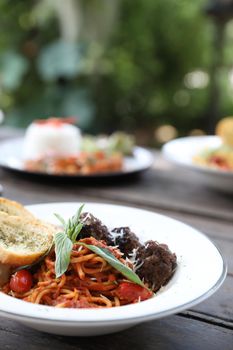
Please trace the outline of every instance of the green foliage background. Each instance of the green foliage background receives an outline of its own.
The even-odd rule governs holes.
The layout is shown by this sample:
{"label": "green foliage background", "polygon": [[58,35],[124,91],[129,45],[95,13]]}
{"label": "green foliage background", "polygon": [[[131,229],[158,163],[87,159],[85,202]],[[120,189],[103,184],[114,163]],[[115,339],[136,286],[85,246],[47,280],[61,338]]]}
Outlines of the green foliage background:
{"label": "green foliage background", "polygon": [[[188,88],[184,83],[184,78],[187,73],[197,70],[201,70],[208,73],[215,53],[212,46],[213,34],[213,25],[211,20],[204,15],[203,9],[205,4],[204,0],[142,0],[116,0],[115,9],[111,8],[111,1],[101,0],[70,0],[72,5],[79,5],[79,13],[77,22],[81,20],[81,28],[76,40],[66,40],[62,34],[57,12],[58,0],[37,1],[21,0],[14,1],[0,0],[0,107],[6,115],[6,123],[24,127],[34,119],[52,115],[60,116],[75,115],[79,116],[81,128],[93,132],[108,132],[118,129],[151,133],[157,125],[172,124],[178,129],[180,134],[188,133],[192,128],[205,128],[205,123],[209,100],[209,85],[202,88]],[[227,77],[232,63],[233,51],[231,46],[232,24],[227,27],[227,39],[225,48],[226,66],[221,69],[219,79],[223,93],[221,112],[230,115],[232,108],[232,94]]]}

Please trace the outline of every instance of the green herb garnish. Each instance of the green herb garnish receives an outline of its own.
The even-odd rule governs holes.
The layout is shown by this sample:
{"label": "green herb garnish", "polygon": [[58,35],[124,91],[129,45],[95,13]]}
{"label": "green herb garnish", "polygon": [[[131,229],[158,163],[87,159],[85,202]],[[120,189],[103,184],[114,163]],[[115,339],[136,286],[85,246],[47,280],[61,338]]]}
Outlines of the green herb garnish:
{"label": "green herb garnish", "polygon": [[112,266],[129,280],[135,283],[144,287],[146,287],[145,286],[137,274],[133,271],[127,266],[125,265],[120,261],[106,248],[100,247],[93,245],[87,244],[83,242],[78,242],[76,243],[86,247],[90,250],[97,254],[99,256],[100,256]]}
{"label": "green herb garnish", "polygon": [[76,215],[69,219],[67,223],[65,221],[59,214],[55,214],[55,215],[61,223],[63,227],[64,231],[56,233],[54,238],[55,248],[56,259],[55,264],[55,270],[56,278],[60,277],[64,273],[65,273],[67,269],[70,262],[70,257],[73,246],[83,226],[83,225],[80,221],[80,215],[82,211],[84,204],[78,210]]}

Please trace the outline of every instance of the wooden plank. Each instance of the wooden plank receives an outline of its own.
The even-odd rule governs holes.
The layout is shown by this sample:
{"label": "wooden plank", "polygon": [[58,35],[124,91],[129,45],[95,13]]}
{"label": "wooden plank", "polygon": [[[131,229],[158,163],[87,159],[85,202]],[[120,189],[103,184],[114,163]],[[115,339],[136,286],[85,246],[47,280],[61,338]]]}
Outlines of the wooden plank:
{"label": "wooden plank", "polygon": [[[126,203],[133,203],[136,205],[144,205],[165,210],[171,210],[178,213],[186,213],[202,217],[210,217],[231,222],[233,222],[233,202],[231,197],[207,189],[197,185],[195,182],[191,185],[189,182],[185,184],[180,178],[175,180],[171,177],[166,179],[165,176],[158,177],[155,173],[151,171],[150,174],[145,174],[137,184],[127,184],[127,186],[122,185],[121,189],[112,187],[100,187],[97,191],[100,198],[112,199],[125,202]],[[87,196],[97,190],[90,186],[85,192]]]}
{"label": "wooden plank", "polygon": [[206,189],[192,181],[192,177],[188,176],[189,182],[185,182],[180,174],[178,178],[174,178],[175,171],[171,174],[157,173],[153,170],[142,176],[140,181],[129,181],[115,180],[115,185],[103,184],[94,185],[93,183],[88,184],[70,183],[66,183],[60,184],[55,181],[48,183],[38,182],[14,176],[4,173],[1,180],[2,184],[6,186],[14,182],[22,186],[28,187],[29,183],[33,184],[33,189],[45,194],[47,190],[53,192],[51,186],[55,190],[59,185],[59,192],[62,186],[69,197],[73,194],[76,198],[78,195],[89,196],[93,196],[93,192],[100,199],[119,201],[130,204],[133,203],[138,206],[142,205],[156,209],[170,210],[179,213],[185,213],[194,215],[201,217],[209,217],[226,221],[233,222],[233,204],[232,197]]}
{"label": "wooden plank", "polygon": [[83,349],[94,350],[98,349],[125,350],[131,349],[140,350],[152,350],[156,349],[161,350],[169,350],[180,349],[197,350],[201,349],[210,350],[217,350],[221,349],[228,350],[232,350],[232,342],[233,330],[187,318],[179,316],[174,316],[142,324],[128,330],[115,334],[96,337],[64,337],[37,332],[11,321],[1,319],[0,327],[1,349],[10,349],[25,350],[25,348],[32,350],[50,349],[63,350],[85,350]]}
{"label": "wooden plank", "polygon": [[115,185],[99,183],[83,183],[66,181],[65,183],[57,182],[55,178],[49,182],[45,182],[40,179],[24,178],[12,175],[7,172],[2,173],[0,182],[4,185],[6,197],[8,190],[13,192],[12,196],[27,201],[27,192],[31,190],[35,194],[32,198],[34,203],[39,194],[43,203],[53,196],[53,200],[57,200],[61,196],[67,197],[67,201],[76,199],[80,196],[85,197],[95,197],[100,201],[111,201],[125,203],[125,204],[145,207],[157,210],[171,211],[180,215],[190,215],[200,218],[211,218],[216,221],[217,220],[233,223],[233,202],[232,197],[202,188],[194,184],[184,184],[181,178],[177,179],[179,183],[175,181],[171,173],[167,179],[163,176],[158,177],[155,171],[151,171],[141,177],[141,181],[129,181],[115,180]]}
{"label": "wooden plank", "polygon": [[[203,314],[212,316],[214,318],[224,320],[231,323],[233,328],[233,310],[232,306],[233,284],[233,277],[231,276],[227,276],[226,280],[217,292],[209,298],[203,302],[197,305],[193,308],[192,309],[199,313],[203,313]],[[200,317],[202,317],[201,314]]]}
{"label": "wooden plank", "polygon": [[156,212],[169,216],[173,218],[181,221],[190,225],[213,238],[224,238],[227,240],[233,241],[232,227],[233,227],[231,222],[226,221],[215,218],[203,217],[186,213],[180,213],[169,210],[155,209]]}

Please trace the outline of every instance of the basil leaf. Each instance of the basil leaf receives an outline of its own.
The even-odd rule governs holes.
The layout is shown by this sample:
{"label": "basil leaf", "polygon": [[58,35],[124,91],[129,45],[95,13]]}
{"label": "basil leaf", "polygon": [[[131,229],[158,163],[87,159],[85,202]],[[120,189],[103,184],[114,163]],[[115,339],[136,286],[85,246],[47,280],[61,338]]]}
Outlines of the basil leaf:
{"label": "basil leaf", "polygon": [[95,253],[100,256],[112,266],[129,280],[141,286],[145,287],[145,286],[137,274],[128,267],[121,262],[106,248],[99,247],[94,245],[90,245],[82,242],[77,242],[77,244],[82,245],[86,247]]}
{"label": "basil leaf", "polygon": [[55,270],[56,278],[60,277],[63,273],[65,273],[67,269],[70,262],[70,257],[73,246],[73,244],[69,237],[63,232],[60,232],[56,233],[54,238],[55,246],[56,261],[55,262]]}
{"label": "basil leaf", "polygon": [[76,241],[77,237],[81,230],[83,226],[83,225],[80,221],[80,215],[84,206],[84,204],[80,206],[80,207],[76,214],[71,218],[68,221],[67,225],[65,225],[65,231],[66,235],[70,238],[73,243]]}
{"label": "basil leaf", "polygon": [[75,224],[79,222],[80,220],[80,216],[84,206],[84,204],[82,204],[79,209],[76,215],[72,218],[73,220],[73,224]]}
{"label": "basil leaf", "polygon": [[59,214],[55,213],[54,214],[56,217],[61,223],[64,229],[65,225],[66,227],[66,222],[65,221]]}
{"label": "basil leaf", "polygon": [[62,224],[64,232],[60,232],[56,234],[54,238],[55,248],[56,259],[55,264],[55,269],[56,277],[60,277],[64,273],[65,273],[68,267],[70,261],[70,257],[73,245],[75,242],[83,226],[83,225],[80,221],[80,217],[84,204],[80,206],[77,212],[73,217],[69,219],[67,223],[65,221],[59,214],[54,214],[57,218]]}
{"label": "basil leaf", "polygon": [[72,242],[75,242],[77,238],[77,237],[81,230],[83,226],[82,222],[81,224],[80,222],[75,228],[73,232],[71,233],[70,238]]}

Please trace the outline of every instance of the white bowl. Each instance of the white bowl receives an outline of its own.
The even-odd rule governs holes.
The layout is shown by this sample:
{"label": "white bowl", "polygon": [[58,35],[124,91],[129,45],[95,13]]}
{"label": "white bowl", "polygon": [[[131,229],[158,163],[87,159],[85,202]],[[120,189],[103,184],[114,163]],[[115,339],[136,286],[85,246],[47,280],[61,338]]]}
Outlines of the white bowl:
{"label": "white bowl", "polygon": [[[205,235],[191,227],[170,218],[144,210],[122,206],[87,203],[84,211],[89,211],[99,218],[110,228],[122,226],[129,226],[139,236],[141,241],[152,239],[168,245],[172,252],[176,252],[178,265],[176,272],[168,284],[164,287],[151,299],[135,304],[107,309],[64,309],[34,304],[16,299],[0,292],[0,315],[20,322],[25,325],[41,331],[63,335],[89,336],[116,332],[146,321],[156,319],[176,313],[191,307],[204,300],[215,292],[221,285],[226,275],[226,265],[218,249]],[[53,213],[60,213],[64,218],[68,218],[75,213],[81,203],[52,203],[30,206],[26,207],[38,217],[53,223],[57,223]]]}
{"label": "white bowl", "polygon": [[200,181],[204,184],[213,188],[229,193],[233,193],[233,171],[222,170],[199,165],[193,162],[193,157],[199,154],[199,153],[207,148],[215,148],[221,145],[221,139],[217,136],[197,136],[193,137],[189,137],[179,138],[171,141],[165,144],[162,149],[162,152],[166,159],[172,162],[182,166],[186,167],[195,172],[199,174]]}

